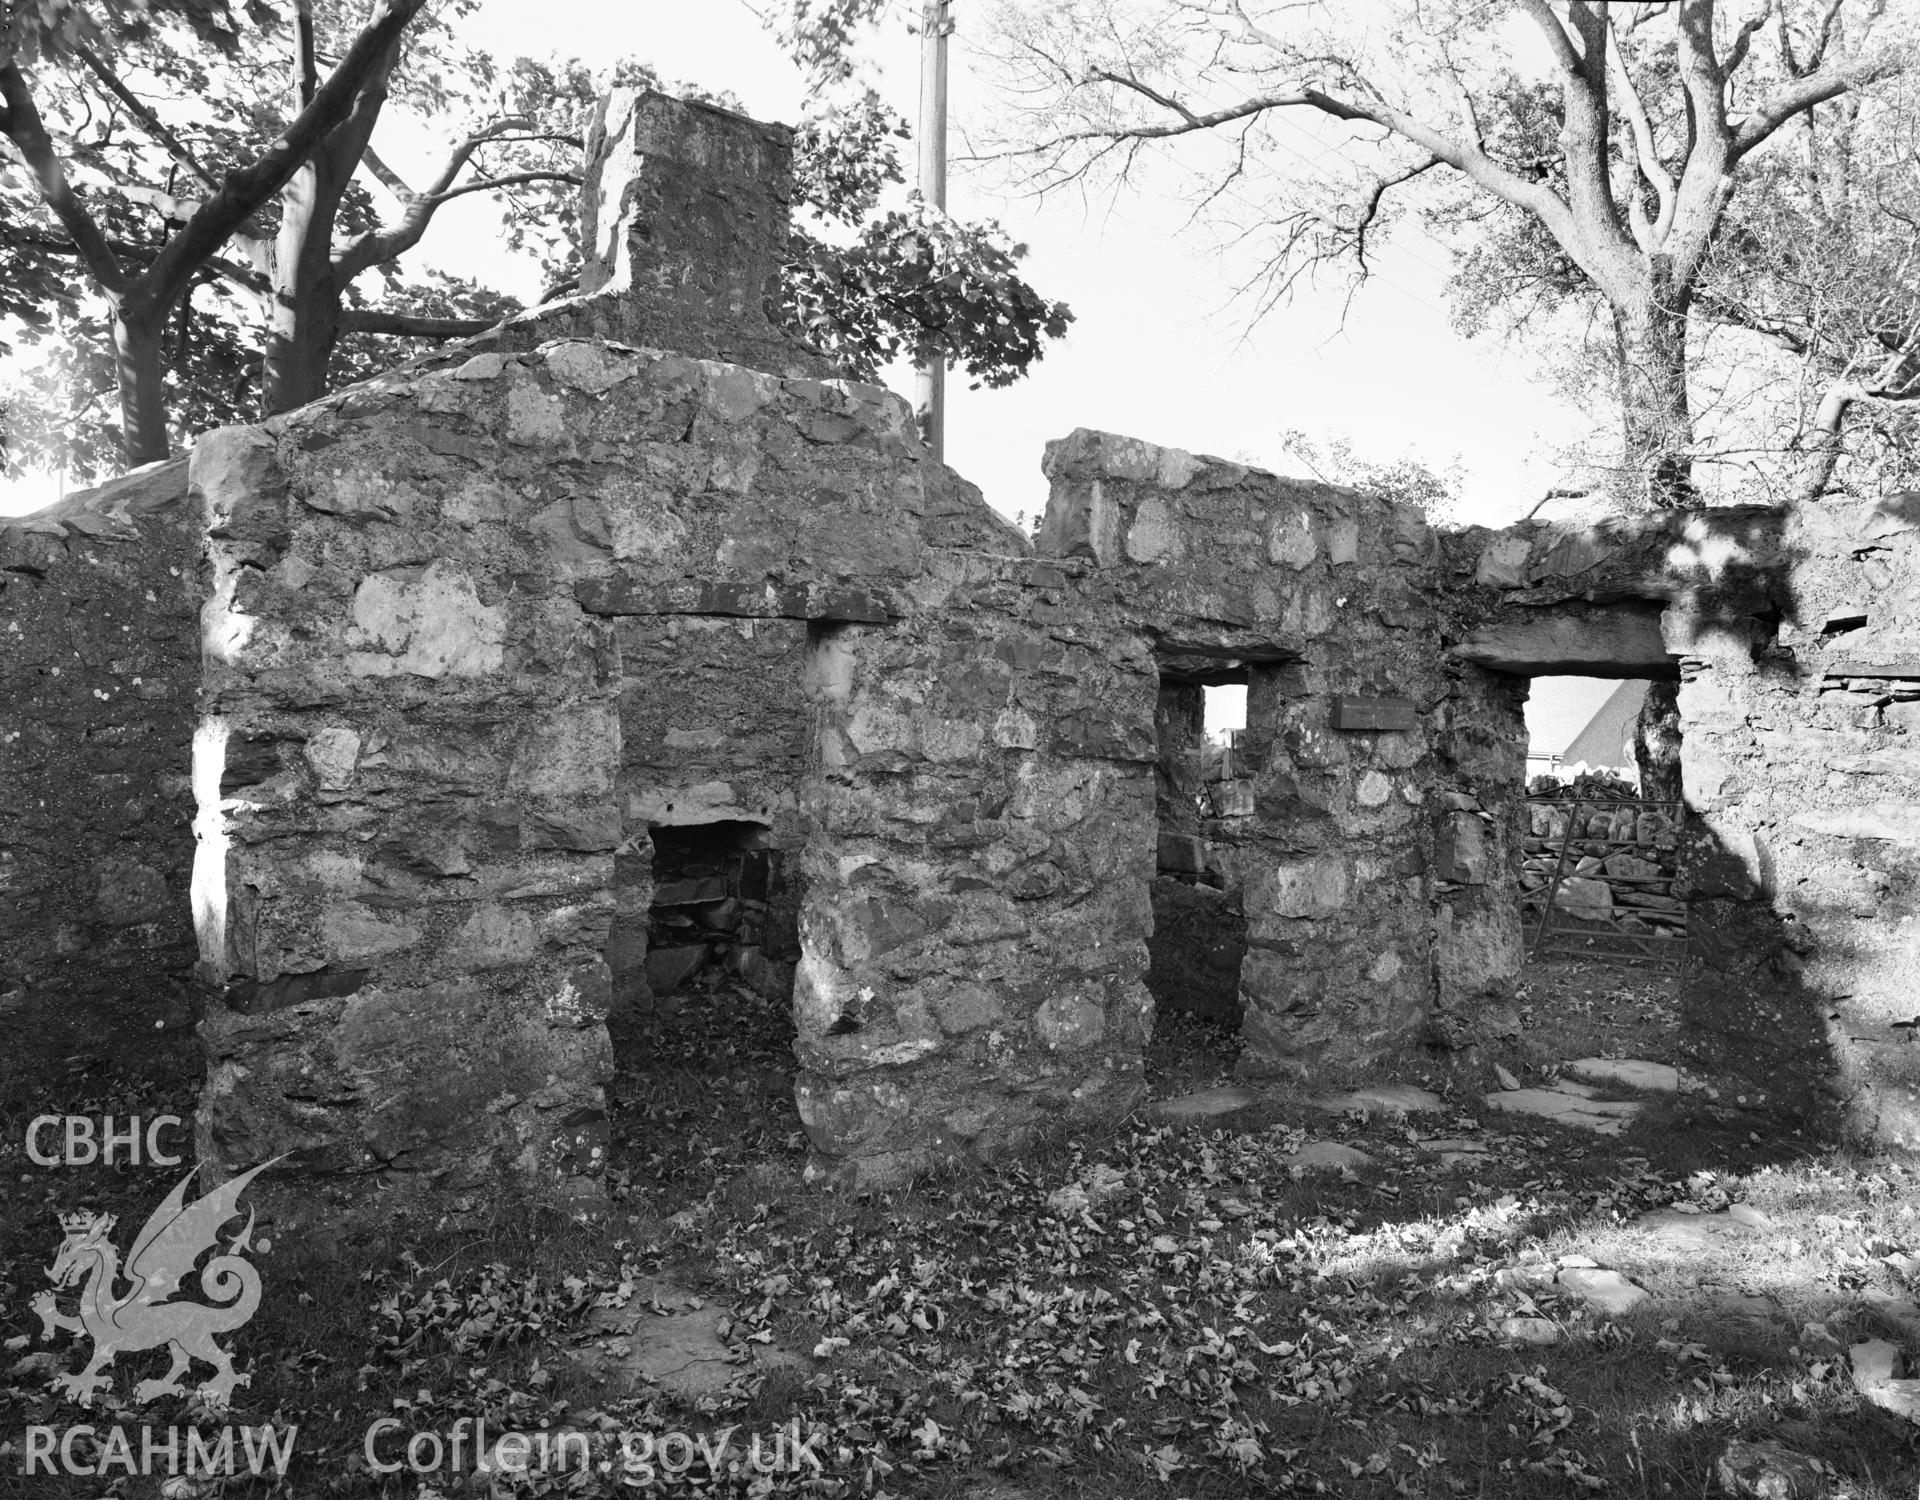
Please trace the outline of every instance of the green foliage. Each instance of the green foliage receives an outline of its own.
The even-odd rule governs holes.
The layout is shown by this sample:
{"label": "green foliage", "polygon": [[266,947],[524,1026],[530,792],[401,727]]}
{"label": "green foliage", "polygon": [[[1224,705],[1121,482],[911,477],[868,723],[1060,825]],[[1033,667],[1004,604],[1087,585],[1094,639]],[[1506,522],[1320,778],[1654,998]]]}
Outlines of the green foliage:
{"label": "green foliage", "polygon": [[762,16],[805,75],[813,92],[821,95],[849,82],[857,71],[856,37],[861,29],[879,20],[891,7],[891,0],[780,0],[775,10]]}
{"label": "green foliage", "polygon": [[1282,449],[1305,464],[1319,480],[1373,493],[1398,503],[1418,507],[1435,525],[1453,521],[1461,496],[1463,469],[1457,456],[1445,470],[1437,470],[1410,452],[1386,461],[1368,459],[1355,452],[1351,438],[1343,436],[1317,441],[1296,428],[1279,435]]}
{"label": "green foliage", "polygon": [[[1514,334],[1581,298],[1598,299],[1599,292],[1535,216],[1503,200],[1479,193],[1455,180],[1422,206],[1428,227],[1455,247],[1455,267],[1447,288],[1453,325],[1468,338],[1491,332],[1504,336]],[[1558,146],[1562,110],[1556,90],[1541,82],[1529,83],[1507,71],[1487,90],[1481,113],[1487,154],[1500,165],[1566,193],[1565,162]]]}
{"label": "green foliage", "polygon": [[876,210],[888,187],[906,182],[897,142],[912,139],[907,122],[872,92],[866,92],[847,105],[824,104],[816,109],[796,131],[794,145],[794,188],[796,199],[828,225],[855,227]]}
{"label": "green foliage", "polygon": [[[8,0],[0,14],[0,66],[26,66],[68,58],[78,47],[94,47],[116,40],[137,39],[159,20],[173,20],[187,27],[207,45],[229,53],[238,47],[239,31],[228,0]],[[274,9],[258,0],[245,0],[244,16],[256,26],[272,25],[278,18]]]}
{"label": "green foliage", "polygon": [[1043,297],[1017,271],[1027,247],[1010,241],[996,221],[962,222],[932,210],[915,194],[900,208],[884,207],[887,191],[906,184],[899,143],[913,139],[908,123],[870,88],[850,88],[857,70],[856,32],[888,12],[887,0],[797,0],[774,29],[815,87],[814,102],[796,137],[795,200],[818,221],[821,234],[799,223],[782,287],[781,309],[787,323],[861,379],[877,379],[882,367],[894,359],[940,357],[965,369],[977,386],[1004,387],[1017,381],[1040,356],[1045,339],[1063,337],[1073,317],[1065,303]]}
{"label": "green foliage", "polygon": [[[782,301],[795,328],[863,378],[900,355],[938,352],[990,386],[1015,381],[1072,317],[1018,276],[1023,250],[991,223],[961,224],[909,205],[882,210],[883,197],[905,183],[898,148],[908,129],[870,90],[844,101],[822,95],[795,139],[799,209]],[[290,29],[275,11],[247,11],[256,25],[236,30],[215,0],[127,6],[113,34],[112,74],[168,126],[162,133],[127,107],[72,48],[107,33],[79,11],[49,2],[34,83],[44,116],[89,210],[129,265],[151,260],[209,182],[246,163],[285,127]],[[672,88],[644,63],[501,61],[458,40],[458,24],[476,0],[454,0],[416,21],[391,79],[381,117],[481,138],[457,183],[493,182],[506,250],[537,262],[549,297],[576,286],[580,266],[575,183],[587,119],[610,86],[657,88],[737,108],[737,100]],[[0,357],[16,355],[0,378],[9,429],[0,465],[57,467],[84,481],[119,467],[114,361],[103,304],[68,240],[19,164],[0,159]],[[410,274],[382,234],[408,217],[410,191],[379,161],[377,143],[328,218],[311,230],[352,278],[295,294],[303,316],[329,315],[303,298],[336,297],[345,320],[326,375],[334,385],[363,378],[405,356],[389,335],[352,332],[356,313],[490,321],[519,310],[515,301],[472,281],[438,273]],[[290,294],[279,264],[282,204],[264,206],[195,292],[169,349],[168,410],[176,443],[210,425],[256,419],[261,409],[263,323],[270,293]],[[851,79],[854,32],[882,8],[865,0],[801,1],[787,19],[799,62],[833,84]],[[320,54],[336,53],[349,41],[362,13],[346,0],[318,0],[313,9]]]}
{"label": "green foliage", "polygon": [[781,287],[786,319],[861,379],[875,379],[884,363],[902,356],[940,355],[964,367],[978,385],[1006,387],[1022,376],[1040,355],[1043,339],[1063,337],[1072,315],[1065,305],[1042,297],[1016,271],[1026,247],[1008,244],[997,223],[963,224],[926,209],[916,197],[905,209],[889,211],[865,222],[853,246],[844,248],[803,236]]}
{"label": "green foliage", "polygon": [[[110,327],[98,300],[86,299],[59,308],[44,325],[35,325],[19,363],[0,386],[0,405],[6,413],[5,452],[0,457],[0,470],[63,470],[78,480],[115,473],[123,466],[118,393]],[[243,313],[214,286],[203,282],[174,313],[166,343],[166,385],[173,438],[177,443],[212,427],[255,419],[261,354]]]}

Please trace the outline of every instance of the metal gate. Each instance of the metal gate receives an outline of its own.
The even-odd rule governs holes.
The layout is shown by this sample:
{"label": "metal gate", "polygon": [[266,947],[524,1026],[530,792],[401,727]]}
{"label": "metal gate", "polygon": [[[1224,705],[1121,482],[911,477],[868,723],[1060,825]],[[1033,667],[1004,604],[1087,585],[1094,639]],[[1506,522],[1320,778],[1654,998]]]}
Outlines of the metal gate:
{"label": "metal gate", "polygon": [[[1559,822],[1551,814],[1564,813],[1565,819],[1546,839],[1553,865],[1543,885],[1521,893],[1523,913],[1537,902],[1539,910],[1529,950],[1529,957],[1576,956],[1626,966],[1679,970],[1688,950],[1685,901],[1677,895],[1679,847],[1685,813],[1681,802],[1570,795],[1529,799],[1529,845],[1542,842],[1533,831],[1534,809],[1549,808],[1549,827]],[[1606,899],[1567,900],[1568,895],[1589,893],[1569,883],[1578,881],[1605,887]]]}

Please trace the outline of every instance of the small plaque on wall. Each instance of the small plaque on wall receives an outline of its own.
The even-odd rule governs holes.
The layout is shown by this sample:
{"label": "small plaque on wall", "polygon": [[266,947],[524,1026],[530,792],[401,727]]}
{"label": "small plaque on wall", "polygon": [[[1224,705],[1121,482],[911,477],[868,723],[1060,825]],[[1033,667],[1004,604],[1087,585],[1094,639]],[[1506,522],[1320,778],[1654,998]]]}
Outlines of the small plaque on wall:
{"label": "small plaque on wall", "polygon": [[1401,698],[1336,695],[1333,700],[1332,727],[1339,730],[1372,731],[1403,731],[1417,728],[1417,714],[1411,701]]}

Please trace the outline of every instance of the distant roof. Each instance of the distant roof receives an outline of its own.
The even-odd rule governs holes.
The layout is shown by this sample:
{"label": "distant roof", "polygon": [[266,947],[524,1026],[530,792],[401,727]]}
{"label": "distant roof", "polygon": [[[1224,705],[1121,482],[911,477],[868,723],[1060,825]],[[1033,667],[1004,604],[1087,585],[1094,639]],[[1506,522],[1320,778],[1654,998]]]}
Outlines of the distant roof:
{"label": "distant roof", "polygon": [[1585,763],[1592,766],[1630,766],[1635,764],[1633,743],[1639,713],[1646,694],[1647,684],[1644,680],[1623,680],[1561,754],[1562,762],[1570,764]]}
{"label": "distant roof", "polygon": [[1525,714],[1530,756],[1541,757],[1562,755],[1616,691],[1618,681],[1582,677],[1554,676],[1534,679],[1530,685]]}

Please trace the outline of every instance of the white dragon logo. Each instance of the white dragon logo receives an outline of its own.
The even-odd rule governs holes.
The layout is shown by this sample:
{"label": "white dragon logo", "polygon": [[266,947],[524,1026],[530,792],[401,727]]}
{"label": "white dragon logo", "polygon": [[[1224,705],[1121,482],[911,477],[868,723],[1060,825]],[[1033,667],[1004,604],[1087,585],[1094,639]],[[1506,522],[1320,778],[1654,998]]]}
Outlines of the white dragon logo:
{"label": "white dragon logo", "polygon": [[[48,1276],[55,1290],[41,1292],[31,1305],[42,1321],[41,1338],[52,1339],[57,1328],[92,1339],[93,1355],[81,1373],[55,1376],[54,1384],[82,1406],[91,1406],[94,1393],[111,1386],[113,1376],[104,1372],[118,1354],[169,1346],[173,1364],[163,1378],[140,1381],[133,1392],[137,1403],[186,1391],[180,1380],[195,1359],[214,1367],[215,1375],[198,1389],[211,1404],[228,1405],[235,1387],[250,1383],[250,1376],[235,1373],[231,1355],[215,1342],[215,1335],[242,1327],[256,1312],[262,1291],[258,1272],[242,1253],[250,1249],[254,1217],[250,1209],[246,1226],[202,1271],[198,1286],[210,1303],[170,1302],[204,1250],[219,1247],[219,1230],[238,1213],[239,1197],[254,1177],[282,1158],[276,1158],[220,1185],[188,1205],[184,1195],[199,1167],[189,1171],[139,1231],[123,1271],[111,1236],[116,1217],[84,1211],[60,1216],[64,1237]],[[76,1318],[57,1311],[56,1294],[85,1278]],[[123,1295],[115,1290],[121,1278],[131,1285]]]}

